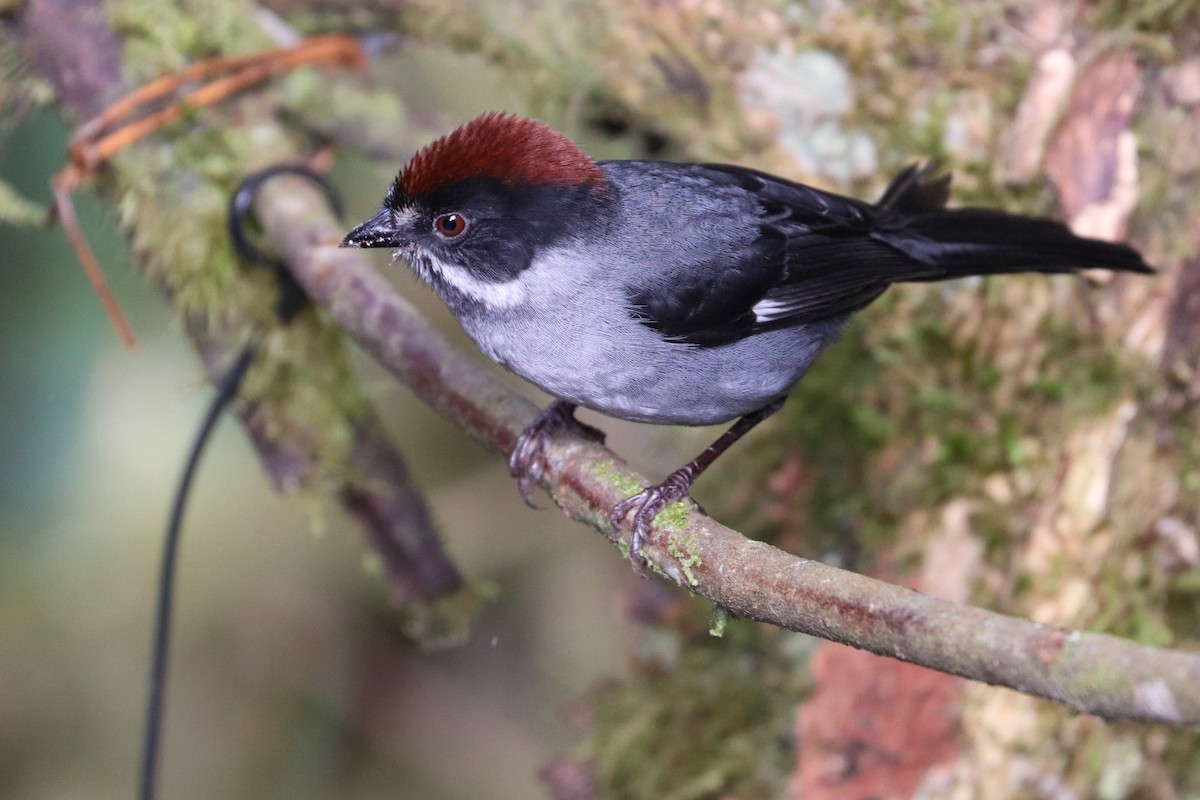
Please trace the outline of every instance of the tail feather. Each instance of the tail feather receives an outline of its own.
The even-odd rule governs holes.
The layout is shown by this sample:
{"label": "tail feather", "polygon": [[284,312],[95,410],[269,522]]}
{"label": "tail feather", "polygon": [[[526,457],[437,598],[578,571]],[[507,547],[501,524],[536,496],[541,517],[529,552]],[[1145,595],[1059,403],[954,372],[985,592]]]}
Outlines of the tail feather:
{"label": "tail feather", "polygon": [[1094,268],[1140,273],[1155,272],[1134,249],[1126,245],[1077,236],[1059,222],[980,209],[945,209],[950,180],[938,176],[936,166],[913,167],[902,172],[873,206],[790,184],[755,173],[764,192],[775,192],[783,212],[771,218],[772,231],[782,243],[780,251],[771,250],[765,258],[782,258],[784,274],[754,307],[755,330],[775,329],[840,317],[861,309],[894,283],[938,281],[962,277],[1025,272],[1068,273]]}
{"label": "tail feather", "polygon": [[944,208],[949,192],[949,175],[939,175],[939,164],[932,162],[922,166],[912,165],[895,178],[875,206],[880,215],[872,237],[916,260],[924,267],[894,280],[927,281],[966,276],[1023,272],[1065,273],[1092,267],[1141,273],[1154,273],[1138,253],[1129,246],[1077,236],[1061,223],[1052,220],[1018,216],[992,210]]}
{"label": "tail feather", "polygon": [[875,207],[905,214],[915,214],[940,211],[946,206],[950,193],[951,177],[950,173],[942,173],[942,164],[935,159],[923,164],[912,164],[900,173],[893,179],[877,202]]}
{"label": "tail feather", "polygon": [[963,209],[935,212],[905,218],[899,230],[879,231],[879,238],[913,258],[936,269],[941,275],[916,278],[920,280],[1021,272],[1061,273],[1096,268],[1143,273],[1154,273],[1138,252],[1126,245],[1077,236],[1061,223],[1051,220],[1016,216],[988,210]]}

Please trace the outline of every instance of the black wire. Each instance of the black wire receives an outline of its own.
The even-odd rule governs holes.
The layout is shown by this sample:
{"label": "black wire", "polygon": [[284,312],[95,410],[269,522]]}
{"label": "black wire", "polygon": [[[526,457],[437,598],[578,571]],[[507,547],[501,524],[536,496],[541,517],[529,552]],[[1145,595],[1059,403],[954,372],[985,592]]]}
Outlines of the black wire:
{"label": "black wire", "polygon": [[234,247],[246,262],[269,267],[275,274],[280,284],[280,295],[275,305],[276,316],[282,322],[289,322],[307,301],[307,296],[284,263],[275,256],[267,254],[250,241],[246,231],[246,221],[250,214],[256,194],[264,182],[280,175],[288,174],[304,178],[314,183],[324,194],[335,214],[340,219],[344,215],[339,193],[324,177],[299,164],[282,164],[269,167],[244,178],[231,199],[227,223]]}
{"label": "black wire", "polygon": [[[156,616],[154,626],[148,696],[138,795],[141,800],[153,800],[156,788],[159,756],[161,747],[169,653],[169,643],[174,597],[175,577],[184,511],[203,451],[221,415],[238,393],[242,381],[258,350],[260,336],[244,346],[229,370],[221,379],[190,451],[176,491],[164,540],[157,593]],[[323,177],[300,165],[289,164],[270,167],[245,177],[231,199],[227,223],[234,249],[245,262],[270,267],[278,279],[281,292],[273,310],[281,323],[288,323],[306,302],[307,296],[281,260],[265,253],[251,242],[246,232],[246,221],[251,212],[255,195],[264,182],[283,173],[308,178],[320,188],[338,217],[342,217],[342,206],[337,192]]]}
{"label": "black wire", "polygon": [[257,341],[244,347],[233,365],[220,382],[190,451],[172,506],[163,547],[159,578],[150,677],[149,701],[147,708],[139,793],[140,800],[151,800],[155,795],[158,756],[164,707],[176,564],[184,510],[205,445],[226,407],[236,395],[241,382],[257,351]]}
{"label": "black wire", "polygon": [[267,254],[251,242],[246,232],[245,221],[250,214],[257,192],[266,181],[283,174],[289,174],[309,180],[322,190],[335,214],[339,219],[343,216],[341,199],[336,189],[322,176],[302,164],[282,164],[269,167],[247,176],[241,181],[230,202],[227,224],[234,247],[245,262],[271,266],[282,265],[277,257]]}

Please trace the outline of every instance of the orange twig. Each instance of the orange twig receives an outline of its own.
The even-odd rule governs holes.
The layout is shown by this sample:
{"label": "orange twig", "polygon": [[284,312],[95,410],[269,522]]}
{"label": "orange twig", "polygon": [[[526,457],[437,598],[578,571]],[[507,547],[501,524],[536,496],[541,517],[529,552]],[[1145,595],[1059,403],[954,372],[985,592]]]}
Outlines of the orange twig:
{"label": "orange twig", "polygon": [[[291,48],[274,48],[240,56],[216,57],[195,63],[177,73],[159,78],[129,93],[79,128],[67,147],[72,161],[90,173],[115,153],[159,128],[179,119],[185,111],[211,105],[279,74],[308,64],[319,63],[340,64],[359,71],[365,66],[365,57],[357,40],[339,33],[311,38]],[[175,99],[166,108],[150,111],[151,106],[194,82],[220,73],[231,73],[225,77],[213,79]]]}
{"label": "orange twig", "polygon": [[[280,74],[308,64],[323,63],[338,64],[357,70],[365,68],[365,56],[357,40],[341,33],[309,38],[294,47],[274,48],[237,56],[221,56],[199,61],[176,73],[156,79],[134,90],[79,127],[68,144],[68,165],[52,179],[54,202],[50,218],[60,221],[84,269],[121,339],[127,347],[135,344],[132,332],[108,286],[101,269],[78,226],[70,194],[95,173],[115,153],[182,117],[187,111],[215,104]],[[196,82],[201,85],[184,92],[185,87]],[[154,107],[165,100],[167,104],[160,108]]]}
{"label": "orange twig", "polygon": [[84,270],[115,328],[123,344],[127,347],[134,347],[135,341],[132,330],[110,289],[99,265],[86,240],[78,226],[71,199],[72,168],[68,167],[51,181],[54,200],[54,211],[69,239]]}

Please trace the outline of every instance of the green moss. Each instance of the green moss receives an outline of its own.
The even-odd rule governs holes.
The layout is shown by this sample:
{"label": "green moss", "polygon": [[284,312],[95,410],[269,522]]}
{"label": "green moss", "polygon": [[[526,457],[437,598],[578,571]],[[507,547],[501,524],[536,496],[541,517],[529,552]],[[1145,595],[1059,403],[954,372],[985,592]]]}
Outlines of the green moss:
{"label": "green moss", "polygon": [[43,223],[46,217],[45,209],[19,195],[7,182],[0,180],[0,223],[16,225],[31,225]]}
{"label": "green moss", "polygon": [[[683,535],[672,532],[667,537],[667,552],[676,559],[687,583],[691,586],[695,586],[698,582],[691,568],[702,565],[702,560],[696,551],[696,545],[694,533]],[[663,512],[664,514],[670,507]]]}
{"label": "green moss", "polygon": [[831,347],[795,390],[774,424],[778,434],[761,452],[774,461],[789,453],[800,453],[805,462],[813,464],[809,503],[817,530],[830,531],[835,538],[852,534],[863,511],[866,496],[862,491],[868,461],[885,443],[895,437],[895,421],[872,402],[873,385],[882,365],[863,340],[863,328],[853,323],[842,341]]}
{"label": "green moss", "polygon": [[623,539],[618,539],[616,542],[618,549],[624,559],[629,560],[631,557],[632,551],[628,542]]}
{"label": "green moss", "polygon": [[655,516],[655,524],[670,531],[683,530],[686,526],[688,517],[692,510],[692,505],[686,501],[677,501],[667,506]]}
{"label": "green moss", "polygon": [[612,464],[597,461],[590,464],[587,468],[594,478],[611,486],[623,497],[628,497],[641,492],[643,487],[624,472],[617,470]]}
{"label": "green moss", "polygon": [[465,644],[472,621],[476,619],[483,604],[494,597],[496,591],[494,587],[486,584],[464,586],[454,593],[442,596],[430,601],[414,601],[406,603],[400,610],[401,616],[400,625],[406,636],[426,649],[437,649]]}
{"label": "green moss", "polygon": [[791,658],[779,654],[775,638],[764,639],[749,622],[730,623],[729,632],[745,627],[744,633],[720,640],[707,637],[684,647],[675,665],[667,671],[653,664],[593,699],[592,732],[581,754],[594,763],[601,796],[629,800],[671,798],[678,800],[720,797],[783,797],[794,759],[789,739],[794,708],[805,684]]}
{"label": "green moss", "polygon": [[1193,568],[1179,573],[1172,578],[1171,583],[1171,590],[1177,593],[1191,595],[1200,594],[1200,568]]}
{"label": "green moss", "polygon": [[0,36],[0,139],[25,118],[31,109],[50,105],[54,99],[54,89],[47,81],[39,76],[30,68],[22,37],[10,35]]}
{"label": "green moss", "polygon": [[241,53],[268,46],[270,42],[253,16],[252,9],[241,0],[106,0],[104,7],[111,25],[124,41],[126,78],[132,84],[141,83],[168,73],[177,71],[199,59],[212,55]]}
{"label": "green moss", "polygon": [[730,612],[726,608],[719,606],[714,606],[712,620],[708,631],[709,635],[715,638],[720,638],[724,637],[730,618]]}

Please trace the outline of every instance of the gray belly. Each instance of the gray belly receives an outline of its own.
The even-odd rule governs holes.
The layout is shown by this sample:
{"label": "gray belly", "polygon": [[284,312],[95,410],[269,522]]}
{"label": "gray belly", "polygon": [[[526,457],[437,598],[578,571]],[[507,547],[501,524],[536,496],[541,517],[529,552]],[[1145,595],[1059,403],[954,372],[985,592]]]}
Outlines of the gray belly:
{"label": "gray belly", "polygon": [[495,326],[464,321],[465,328],[489,357],[554,396],[616,418],[659,424],[703,425],[723,423],[761,408],[781,396],[806,372],[822,349],[838,337],[843,320],[835,320],[765,333],[720,347],[701,347],[665,342],[643,325],[633,323],[618,336],[594,329],[583,335],[577,326],[515,324],[511,318],[503,325]]}

